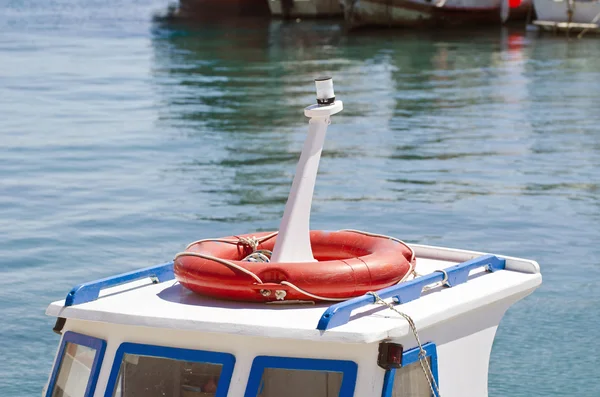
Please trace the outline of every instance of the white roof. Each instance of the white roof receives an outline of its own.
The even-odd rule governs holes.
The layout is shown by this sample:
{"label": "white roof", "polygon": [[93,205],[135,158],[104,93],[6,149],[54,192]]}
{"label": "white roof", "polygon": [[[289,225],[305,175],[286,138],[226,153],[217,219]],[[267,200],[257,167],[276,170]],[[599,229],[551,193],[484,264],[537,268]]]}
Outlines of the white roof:
{"label": "white roof", "polygon": [[[389,309],[373,311],[374,306],[370,305],[354,311],[350,323],[324,331],[317,330],[318,321],[330,304],[303,305],[271,305],[218,300],[198,295],[189,291],[174,280],[156,284],[143,280],[104,290],[98,300],[64,308],[64,299],[50,304],[46,313],[52,316],[120,324],[255,336],[360,343],[368,343],[388,338],[404,336],[410,332],[407,323]],[[425,293],[417,300],[398,306],[400,310],[411,316],[420,329],[511,295],[534,289],[542,282],[537,262],[514,258],[503,257],[507,260],[506,269],[474,278],[475,271],[467,282],[451,288],[436,288]],[[443,269],[478,256],[483,253],[413,245],[417,255],[417,271],[421,274],[427,274],[439,269]]]}

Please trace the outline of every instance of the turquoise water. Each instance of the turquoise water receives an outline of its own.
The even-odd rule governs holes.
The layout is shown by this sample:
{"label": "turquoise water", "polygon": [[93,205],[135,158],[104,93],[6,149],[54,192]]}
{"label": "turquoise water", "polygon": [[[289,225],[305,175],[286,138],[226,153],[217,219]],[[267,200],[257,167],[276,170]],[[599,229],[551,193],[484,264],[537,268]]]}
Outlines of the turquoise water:
{"label": "turquoise water", "polygon": [[392,235],[417,243],[467,248],[535,259],[543,268],[544,284],[538,291],[509,310],[499,329],[490,364],[490,396],[600,396],[598,358],[600,351],[600,75],[599,40],[591,38],[575,41],[524,34],[523,30],[427,34],[365,32],[347,35],[338,24],[329,22],[272,23],[235,21],[189,27],[152,23],[152,13],[166,9],[167,3],[156,0],[115,1],[11,0],[0,5],[0,310],[0,396],[38,396],[49,371],[59,337],[51,332],[54,321],[43,314],[48,303],[62,298],[74,284],[168,260],[188,242],[199,238],[277,228],[307,127],[302,108],[314,101],[312,79],[322,74],[334,75],[337,94],[346,105],[329,130],[313,205],[313,229],[359,228]]}

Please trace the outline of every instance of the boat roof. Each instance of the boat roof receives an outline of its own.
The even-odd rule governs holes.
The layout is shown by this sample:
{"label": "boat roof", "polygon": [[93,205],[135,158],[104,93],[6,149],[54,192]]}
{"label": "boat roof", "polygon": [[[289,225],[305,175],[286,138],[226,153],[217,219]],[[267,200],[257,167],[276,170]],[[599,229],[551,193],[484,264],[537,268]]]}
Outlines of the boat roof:
{"label": "boat roof", "polygon": [[[348,343],[368,343],[405,336],[410,332],[407,322],[387,308],[374,305],[372,296],[363,296],[342,303],[296,304],[283,305],[226,301],[198,295],[188,290],[173,279],[157,282],[157,277],[148,278],[148,273],[138,273],[146,277],[112,286],[106,280],[128,280],[122,275],[75,287],[64,300],[53,302],[46,311],[48,315],[70,319],[159,328],[226,334]],[[535,289],[541,282],[539,266],[536,262],[524,259],[494,256],[485,253],[411,244],[417,256],[417,270],[420,276],[411,281],[376,292],[384,298],[397,297],[403,303],[396,308],[410,316],[420,329],[512,295]],[[108,287],[97,292],[93,298],[78,299],[76,294],[84,292],[83,286]],[[490,272],[490,257],[498,261],[496,271]],[[453,288],[443,288],[438,284],[445,279],[449,280]],[[426,285],[435,287],[421,292]]]}

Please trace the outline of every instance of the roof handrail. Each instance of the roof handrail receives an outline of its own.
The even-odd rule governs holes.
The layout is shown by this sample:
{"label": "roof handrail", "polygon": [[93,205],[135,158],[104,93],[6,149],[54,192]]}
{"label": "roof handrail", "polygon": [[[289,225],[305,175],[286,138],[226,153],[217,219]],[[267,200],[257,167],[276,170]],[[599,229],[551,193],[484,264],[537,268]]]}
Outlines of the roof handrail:
{"label": "roof handrail", "polygon": [[65,300],[65,306],[70,306],[94,301],[98,298],[101,289],[112,287],[129,282],[145,278],[151,278],[154,284],[174,279],[173,262],[169,262],[164,264],[149,267],[101,279],[94,281],[81,284],[73,288],[68,294]]}
{"label": "roof handrail", "polygon": [[[469,274],[471,270],[483,267],[488,271],[492,272],[505,269],[506,259],[501,259],[494,255],[483,255],[465,262],[425,275],[421,276],[409,281],[398,284],[376,291],[378,296],[384,299],[392,297],[396,303],[401,304],[418,299],[421,295],[423,288],[428,285],[438,282],[444,282],[444,285],[451,287],[464,283],[468,280]],[[366,294],[361,296],[342,302],[333,305],[326,309],[319,321],[317,329],[323,331],[346,324],[350,321],[350,316],[353,310],[375,303],[374,295]]]}

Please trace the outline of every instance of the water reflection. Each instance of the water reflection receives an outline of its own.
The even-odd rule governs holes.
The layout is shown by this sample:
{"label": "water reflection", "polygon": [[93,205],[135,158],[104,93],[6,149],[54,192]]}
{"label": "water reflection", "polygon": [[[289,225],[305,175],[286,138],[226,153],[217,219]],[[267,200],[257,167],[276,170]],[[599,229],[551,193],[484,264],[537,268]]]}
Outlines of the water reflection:
{"label": "water reflection", "polygon": [[[334,120],[327,140],[316,193],[316,211],[334,215],[340,202],[437,202],[451,205],[474,196],[524,195],[572,182],[559,181],[545,170],[547,162],[530,157],[544,148],[545,137],[536,133],[548,117],[538,100],[553,101],[539,84],[540,63],[544,62],[523,32],[504,30],[482,31],[476,38],[460,34],[400,32],[393,37],[376,32],[350,36],[336,23],[317,21],[301,22],[263,21],[249,25],[236,22],[201,27],[159,27],[153,38],[157,89],[166,103],[160,121],[185,134],[186,145],[206,147],[209,153],[199,153],[181,162],[181,171],[202,180],[206,194],[218,194],[225,205],[240,208],[235,217],[211,218],[229,221],[246,212],[275,222],[282,211],[307,127],[301,109],[315,100],[311,80],[322,74],[334,75],[337,95],[344,100],[346,110]],[[596,189],[577,181],[568,188]],[[376,193],[367,193],[364,187],[376,184]],[[586,113],[589,120],[589,106],[580,106],[578,112]]]}
{"label": "water reflection", "polygon": [[[302,113],[303,107],[315,101],[312,80],[323,73],[333,74],[339,87],[338,96],[346,98],[353,88],[362,83],[351,75],[367,73],[361,61],[347,59],[338,43],[343,40],[339,26],[321,22],[306,24],[290,24],[274,22],[250,27],[211,25],[198,30],[187,27],[157,27],[153,40],[157,89],[166,104],[160,121],[169,129],[185,132],[186,146],[204,146],[209,153],[198,153],[190,159],[182,159],[179,170],[202,184],[202,193],[220,197],[219,205],[242,208],[232,216],[218,216],[213,212],[198,216],[228,222],[238,218],[244,213],[263,219],[277,219],[283,209],[294,169],[306,132],[306,120]],[[349,157],[347,148],[340,148],[339,144],[347,141],[353,129],[347,128],[345,136],[330,140],[323,155],[324,160]],[[388,90],[391,85],[390,73],[372,79],[374,88]],[[335,125],[347,126],[341,116]],[[372,103],[372,95],[365,95],[366,104]],[[353,148],[358,151],[363,148],[356,142]],[[322,175],[332,171],[324,166]],[[394,101],[386,94],[388,105]],[[385,122],[392,115],[388,110]]]}

